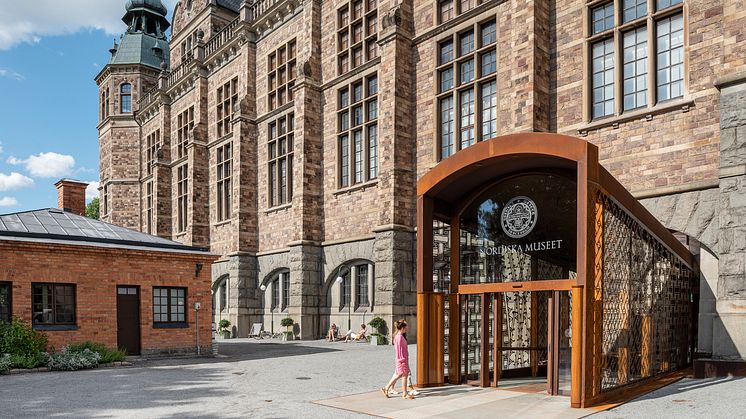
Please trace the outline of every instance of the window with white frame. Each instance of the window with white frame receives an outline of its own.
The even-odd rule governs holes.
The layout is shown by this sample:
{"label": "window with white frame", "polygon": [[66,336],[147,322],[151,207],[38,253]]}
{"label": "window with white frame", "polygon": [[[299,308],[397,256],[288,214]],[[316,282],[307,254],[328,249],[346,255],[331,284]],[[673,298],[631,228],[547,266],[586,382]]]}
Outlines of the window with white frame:
{"label": "window with white frame", "polygon": [[217,192],[217,218],[218,222],[226,220],[231,217],[232,193],[232,143],[229,142],[217,148],[217,164],[216,168]]}
{"label": "window with white frame", "polygon": [[438,67],[437,71],[438,89],[438,140],[438,151],[440,160],[446,158],[458,151],[479,142],[497,136],[497,100],[496,23],[495,18],[476,23],[470,27],[442,40],[438,44]]}
{"label": "window with white frame", "polygon": [[[589,8],[590,24],[589,37],[590,101],[590,115],[592,119],[598,119],[645,107],[650,107],[662,102],[682,97],[684,93],[684,21],[682,0],[656,0],[651,11],[646,0],[616,0],[600,4],[595,4]],[[620,13],[619,17],[615,19],[615,13]],[[618,63],[616,56],[621,58]]]}

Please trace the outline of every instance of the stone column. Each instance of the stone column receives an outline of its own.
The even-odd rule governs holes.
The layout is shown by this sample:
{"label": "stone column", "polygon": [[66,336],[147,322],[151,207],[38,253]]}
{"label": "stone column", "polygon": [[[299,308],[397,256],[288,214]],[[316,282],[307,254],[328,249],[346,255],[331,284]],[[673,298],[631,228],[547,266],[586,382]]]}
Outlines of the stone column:
{"label": "stone column", "polygon": [[314,242],[301,242],[290,243],[289,265],[290,273],[290,306],[287,314],[296,322],[295,333],[301,339],[317,339],[323,334],[319,329],[319,312],[320,290],[322,281],[321,260],[321,247]]}
{"label": "stone column", "polygon": [[375,278],[375,300],[370,302],[376,306],[376,314],[386,320],[389,331],[393,331],[393,322],[401,318],[408,321],[410,329],[408,335],[410,343],[416,342],[416,288],[414,271],[415,267],[415,235],[414,230],[399,226],[393,227],[378,227],[374,231],[376,235],[374,246]]}
{"label": "stone column", "polygon": [[746,362],[746,281],[746,70],[716,81],[716,85],[720,90],[721,121],[720,150],[720,199],[719,224],[720,228],[718,244],[719,264],[719,275],[717,289],[716,318],[713,325],[713,358],[727,360]]}

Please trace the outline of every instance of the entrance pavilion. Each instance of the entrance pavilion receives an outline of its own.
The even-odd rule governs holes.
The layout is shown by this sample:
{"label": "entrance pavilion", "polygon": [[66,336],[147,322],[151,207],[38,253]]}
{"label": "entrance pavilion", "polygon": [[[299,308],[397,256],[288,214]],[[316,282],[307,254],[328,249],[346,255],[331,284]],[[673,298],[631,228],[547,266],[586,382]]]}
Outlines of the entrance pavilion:
{"label": "entrance pavilion", "polygon": [[598,147],[577,138],[555,134],[529,133],[503,136],[471,146],[446,159],[422,177],[418,184],[417,308],[417,381],[419,385],[468,384],[485,387],[503,387],[517,384],[539,386],[551,395],[567,395],[572,407],[585,407],[627,397],[691,364],[697,337],[698,266],[691,252],[598,163]]}

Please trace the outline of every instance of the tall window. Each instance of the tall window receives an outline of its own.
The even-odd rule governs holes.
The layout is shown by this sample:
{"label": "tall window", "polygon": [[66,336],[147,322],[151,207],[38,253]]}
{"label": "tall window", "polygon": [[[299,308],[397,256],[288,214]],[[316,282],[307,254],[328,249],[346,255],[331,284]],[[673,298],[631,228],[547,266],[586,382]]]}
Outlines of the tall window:
{"label": "tall window", "polygon": [[179,288],[153,287],[153,321],[155,325],[184,324],[187,322],[186,312],[187,300],[187,288]]}
{"label": "tall window", "polygon": [[12,288],[10,283],[0,282],[0,323],[5,322],[10,322],[12,315]]}
{"label": "tall window", "polygon": [[238,79],[237,77],[218,88],[217,93],[217,137],[220,138],[231,133],[232,129],[231,121],[231,117],[234,107],[238,101]]}
{"label": "tall window", "polygon": [[132,85],[128,83],[120,85],[120,113],[132,113]]}
{"label": "tall window", "polygon": [[479,141],[492,138],[497,135],[496,30],[496,21],[491,19],[473,25],[469,28],[440,41],[438,45],[438,112],[439,118],[438,131],[439,145],[438,149],[441,159],[448,157],[457,151],[472,145]]}
{"label": "tall window", "polygon": [[287,310],[290,304],[290,272],[285,272],[280,274],[280,277],[282,281],[282,286],[283,306],[283,310]]}
{"label": "tall window", "polygon": [[176,143],[177,151],[177,158],[184,158],[187,154],[187,144],[189,133],[194,127],[194,105],[177,115],[177,145]]}
{"label": "tall window", "polygon": [[146,136],[146,164],[145,162],[147,176],[153,173],[153,166],[155,162],[157,155],[157,148],[160,141],[160,131],[159,129]]}
{"label": "tall window", "polygon": [[148,181],[145,185],[145,206],[146,228],[146,232],[149,234],[153,234],[153,181]]}
{"label": "tall window", "polygon": [[217,148],[217,171],[216,175],[217,183],[217,187],[218,221],[222,221],[231,217],[232,175],[232,143],[228,143]]}
{"label": "tall window", "polygon": [[343,280],[341,284],[341,305],[344,309],[344,307],[349,307],[351,303],[351,279],[350,272],[348,271],[342,275]]}
{"label": "tall window", "polygon": [[33,325],[73,325],[76,323],[76,286],[69,284],[39,283],[32,283],[32,321]]}
{"label": "tall window", "polygon": [[368,264],[361,264],[356,267],[357,276],[356,281],[356,302],[359,307],[366,307],[370,306],[368,286],[368,271],[369,267]]}
{"label": "tall window", "polygon": [[108,117],[109,116],[110,108],[110,90],[108,87],[102,92],[101,105],[101,118],[102,120]]}
{"label": "tall window", "polygon": [[443,23],[454,18],[455,17],[472,9],[483,2],[485,0],[438,0],[438,9],[437,11],[439,23]]}
{"label": "tall window", "polygon": [[339,165],[339,187],[344,187],[376,179],[378,174],[378,106],[377,102],[378,86],[377,74],[373,74],[358,80],[339,90],[338,95],[338,110],[337,117],[338,121]]}
{"label": "tall window", "polygon": [[289,113],[268,124],[268,149],[269,207],[273,207],[286,204],[291,202],[293,194],[292,185],[292,180],[294,145],[294,113]]}
{"label": "tall window", "polygon": [[227,284],[227,280],[224,280],[222,284],[221,284],[219,288],[220,298],[220,311],[224,311],[227,307],[227,299],[228,301],[227,295],[228,289]]}
{"label": "tall window", "polygon": [[271,310],[273,311],[279,306],[280,290],[280,283],[279,278],[272,280],[272,284],[271,305]]}
{"label": "tall window", "polygon": [[185,232],[187,227],[188,213],[188,165],[185,164],[177,168],[177,233]]}
{"label": "tall window", "polygon": [[[615,2],[609,2],[593,6],[590,10],[590,86],[591,117],[597,119],[649,106],[668,100],[684,96],[684,25],[682,0],[655,0],[655,10],[649,10],[647,0],[619,0],[621,29],[615,25]],[[648,59],[654,59],[655,73],[649,74]],[[621,83],[621,98],[615,98],[617,83]],[[619,63],[615,59],[616,51],[621,51]],[[652,46],[648,39],[654,39]]]}
{"label": "tall window", "polygon": [[104,185],[103,190],[103,213],[106,215],[110,214],[109,213],[109,185]]}
{"label": "tall window", "polygon": [[268,60],[267,78],[268,82],[268,110],[270,111],[282,106],[293,100],[293,92],[296,74],[296,41],[293,39],[286,44],[283,45],[269,55]]}
{"label": "tall window", "polygon": [[375,0],[353,0],[346,3],[338,10],[337,29],[337,50],[338,74],[341,75],[378,56],[377,35],[378,20],[377,15],[377,5]]}

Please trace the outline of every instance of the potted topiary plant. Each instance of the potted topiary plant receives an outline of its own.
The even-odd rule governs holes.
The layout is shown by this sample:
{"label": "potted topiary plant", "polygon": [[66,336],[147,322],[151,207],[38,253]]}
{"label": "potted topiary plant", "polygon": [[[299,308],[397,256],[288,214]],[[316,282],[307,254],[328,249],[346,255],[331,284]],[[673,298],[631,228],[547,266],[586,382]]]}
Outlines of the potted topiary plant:
{"label": "potted topiary plant", "polygon": [[368,324],[375,329],[375,333],[371,333],[371,345],[387,345],[386,329],[387,325],[385,320],[380,317],[374,317]]}
{"label": "potted topiary plant", "polygon": [[284,333],[284,340],[294,340],[294,334],[290,328],[292,328],[295,324],[293,319],[289,317],[287,317],[281,320],[281,326],[286,327],[287,329]]}
{"label": "potted topiary plant", "polygon": [[231,323],[228,319],[224,319],[219,321],[219,332],[223,339],[230,339],[231,337],[231,333],[230,326],[231,328]]}

